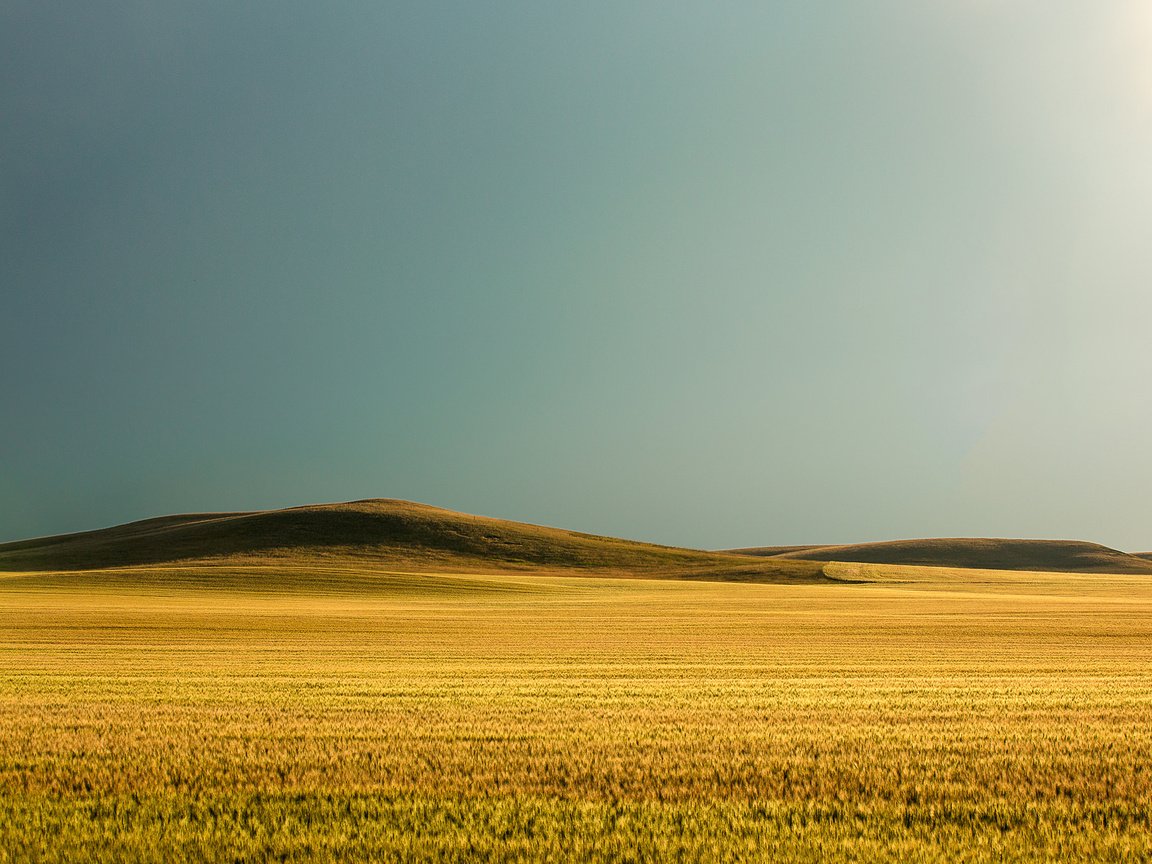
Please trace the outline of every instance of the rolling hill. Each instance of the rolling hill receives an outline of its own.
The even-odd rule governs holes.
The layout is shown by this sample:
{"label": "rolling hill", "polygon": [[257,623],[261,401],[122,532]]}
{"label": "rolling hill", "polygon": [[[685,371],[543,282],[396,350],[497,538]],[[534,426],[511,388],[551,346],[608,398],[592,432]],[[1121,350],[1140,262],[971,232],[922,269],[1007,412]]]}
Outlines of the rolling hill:
{"label": "rolling hill", "polygon": [[916,540],[837,546],[784,546],[707,551],[650,544],[456,512],[427,505],[389,498],[263,511],[188,514],[159,517],[98,530],[0,544],[0,573],[110,572],[114,570],[185,572],[192,567],[200,576],[227,572],[232,583],[249,577],[240,574],[271,574],[273,580],[308,571],[429,574],[434,573],[525,573],[768,582],[825,580],[824,564],[842,562],[1002,570],[1152,574],[1152,560],[1087,542],[956,538]]}
{"label": "rolling hill", "polygon": [[1081,541],[1024,540],[976,538],[944,538],[843,545],[799,547],[765,547],[730,550],[734,553],[761,557],[771,560],[796,560],[910,565],[999,570],[1103,573],[1122,574],[1152,573],[1152,560],[1093,543]]}
{"label": "rolling hill", "polygon": [[531,572],[747,581],[822,580],[822,568],[818,562],[765,560],[732,553],[702,551],[655,545],[467,514],[400,500],[375,499],[344,503],[306,506],[267,511],[174,515],[140,521],[106,529],[0,544],[0,572],[85,571],[170,565],[238,568],[259,564],[389,568],[411,572]]}

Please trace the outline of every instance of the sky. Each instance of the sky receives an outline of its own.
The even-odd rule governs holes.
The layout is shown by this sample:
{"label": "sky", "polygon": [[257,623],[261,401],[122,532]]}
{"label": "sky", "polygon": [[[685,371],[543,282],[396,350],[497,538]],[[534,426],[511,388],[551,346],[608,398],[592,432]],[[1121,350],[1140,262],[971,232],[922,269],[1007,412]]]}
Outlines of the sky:
{"label": "sky", "polygon": [[472,512],[651,541],[710,548],[948,536],[1083,538],[1133,551],[1152,550],[1152,45],[1152,7],[1144,0],[824,0],[820,2],[511,2],[212,0],[197,3],[9,0],[0,6],[0,540],[80,530],[168,513],[266,508],[372,497],[404,498]]}

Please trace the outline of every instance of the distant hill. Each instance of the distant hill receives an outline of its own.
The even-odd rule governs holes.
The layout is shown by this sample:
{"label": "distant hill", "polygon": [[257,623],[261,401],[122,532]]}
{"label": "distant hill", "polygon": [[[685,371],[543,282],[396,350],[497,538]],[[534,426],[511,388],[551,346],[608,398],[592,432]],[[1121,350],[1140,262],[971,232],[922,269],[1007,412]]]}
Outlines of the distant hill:
{"label": "distant hill", "polygon": [[457,571],[462,572],[528,571],[746,581],[822,580],[822,566],[815,562],[755,559],[734,553],[710,552],[655,545],[466,514],[406,501],[374,499],[347,503],[316,505],[268,511],[174,515],[140,521],[106,529],[0,544],[0,571],[76,571],[172,564],[233,566],[274,563],[387,566],[415,572]]}
{"label": "distant hill", "polygon": [[767,558],[771,560],[795,560],[848,562],[1027,571],[1122,573],[1152,573],[1152,556],[1134,555],[1090,542],[969,538],[945,538],[883,542],[863,544],[801,547],[766,547],[731,550],[736,553]]}

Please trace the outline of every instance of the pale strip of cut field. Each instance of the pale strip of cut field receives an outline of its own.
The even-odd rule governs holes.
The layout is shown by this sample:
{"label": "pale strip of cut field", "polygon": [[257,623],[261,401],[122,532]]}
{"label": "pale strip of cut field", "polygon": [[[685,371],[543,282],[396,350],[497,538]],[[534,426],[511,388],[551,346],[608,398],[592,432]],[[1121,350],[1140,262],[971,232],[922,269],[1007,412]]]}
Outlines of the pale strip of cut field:
{"label": "pale strip of cut field", "polygon": [[1082,573],[977,569],[936,566],[879,564],[847,562],[828,562],[823,565],[822,573],[829,581],[850,584],[898,587],[936,592],[952,590],[970,594],[1044,596],[1054,599],[1080,596],[1102,601],[1111,598],[1119,602],[1128,603],[1143,596],[1152,586],[1152,576],[1139,574]]}
{"label": "pale strip of cut field", "polygon": [[220,568],[123,568],[117,573],[10,574],[0,580],[0,861],[345,861],[747,861],[1148,861],[1152,853],[1152,584],[1148,577],[955,571],[831,564],[832,583],[777,585],[480,574],[374,573],[280,562],[262,591],[260,567],[221,579]]}

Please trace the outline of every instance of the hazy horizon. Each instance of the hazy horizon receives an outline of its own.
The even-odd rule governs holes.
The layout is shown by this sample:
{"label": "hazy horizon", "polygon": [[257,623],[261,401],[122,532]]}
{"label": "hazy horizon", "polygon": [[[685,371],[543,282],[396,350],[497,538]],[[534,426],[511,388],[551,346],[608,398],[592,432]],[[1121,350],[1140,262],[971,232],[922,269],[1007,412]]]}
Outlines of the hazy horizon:
{"label": "hazy horizon", "polygon": [[1104,3],[962,2],[629,4],[287,3],[270,4],[10,3],[0,10],[0,364],[0,541],[97,528],[157,515],[387,497],[588,532],[704,549],[976,535],[1090,540],[1130,551],[1152,550],[1152,454],[1139,431],[1152,421],[1152,355],[1145,330],[1152,313],[1152,9],[1137,0]]}

